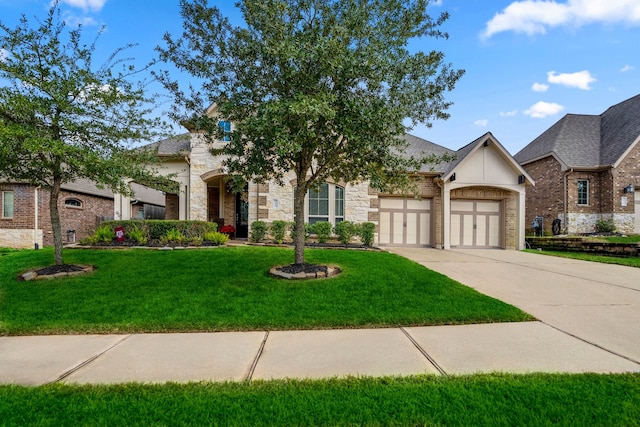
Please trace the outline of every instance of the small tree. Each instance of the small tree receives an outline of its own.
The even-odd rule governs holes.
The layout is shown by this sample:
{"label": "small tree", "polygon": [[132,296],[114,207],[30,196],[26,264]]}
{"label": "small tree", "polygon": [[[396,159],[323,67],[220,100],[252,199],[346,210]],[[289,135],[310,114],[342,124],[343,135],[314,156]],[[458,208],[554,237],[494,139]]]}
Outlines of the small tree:
{"label": "small tree", "polygon": [[126,60],[118,59],[119,55],[131,45],[116,50],[101,67],[94,67],[93,60],[97,38],[89,45],[83,44],[81,27],[67,31],[55,0],[45,19],[32,28],[24,14],[17,27],[12,29],[0,22],[0,45],[4,52],[0,60],[0,170],[0,178],[26,182],[49,191],[51,220],[55,250],[55,264],[62,265],[62,237],[58,205],[58,197],[63,184],[81,178],[86,178],[126,195],[132,194],[126,179],[169,190],[172,183],[145,166],[158,162],[154,153],[140,150],[129,150],[135,142],[156,139],[164,124],[158,119],[149,118],[153,99],[145,94],[144,82],[136,83],[129,81],[137,72]]}
{"label": "small tree", "polygon": [[[209,7],[206,0],[180,0],[184,31],[180,40],[165,34],[166,47],[159,47],[160,57],[203,82],[202,88],[185,94],[167,72],[159,77],[176,96],[176,118],[189,119],[195,127],[213,138],[220,139],[219,119],[231,121],[236,126],[228,144],[212,153],[227,156],[226,166],[230,172],[256,182],[273,179],[282,184],[287,173],[294,172],[297,186],[294,199],[295,233],[295,263],[304,263],[304,201],[307,191],[329,179],[350,183],[367,180],[379,189],[407,188],[410,172],[440,160],[434,156],[408,158],[403,155],[406,144],[401,137],[406,131],[405,123],[428,123],[433,119],[447,119],[450,103],[444,102],[443,93],[452,89],[463,73],[443,62],[444,55],[438,51],[411,53],[407,47],[410,40],[448,37],[438,28],[449,16],[444,12],[434,21],[427,12],[429,0],[244,0],[238,2],[246,26],[233,27],[217,7]],[[211,118],[204,114],[212,103],[216,104],[219,117]]]}

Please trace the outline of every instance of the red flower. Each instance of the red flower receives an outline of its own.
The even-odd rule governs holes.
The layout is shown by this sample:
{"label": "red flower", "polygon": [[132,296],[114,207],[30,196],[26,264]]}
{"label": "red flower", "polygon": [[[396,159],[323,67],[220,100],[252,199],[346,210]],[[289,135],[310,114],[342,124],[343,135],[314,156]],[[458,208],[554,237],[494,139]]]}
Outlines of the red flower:
{"label": "red flower", "polygon": [[220,228],[220,232],[223,233],[235,233],[235,227],[234,227],[230,225],[224,225],[224,226]]}

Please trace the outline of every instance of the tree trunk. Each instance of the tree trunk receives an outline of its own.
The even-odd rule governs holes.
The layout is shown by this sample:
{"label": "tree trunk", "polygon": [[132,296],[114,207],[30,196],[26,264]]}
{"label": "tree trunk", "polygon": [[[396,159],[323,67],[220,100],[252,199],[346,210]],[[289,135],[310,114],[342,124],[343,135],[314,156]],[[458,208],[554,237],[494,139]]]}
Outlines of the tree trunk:
{"label": "tree trunk", "polygon": [[[305,229],[304,206],[306,192],[299,185],[297,191],[295,191],[294,210],[295,232],[295,240],[294,244],[295,262],[297,264],[303,264],[305,261],[304,257],[305,237]],[[299,179],[297,183],[302,183]]]}
{"label": "tree trunk", "polygon": [[60,218],[58,207],[58,201],[61,184],[61,180],[58,178],[54,178],[54,183],[50,191],[50,200],[49,204],[50,210],[50,216],[52,228],[54,242],[55,264],[58,265],[63,265],[62,252],[62,247],[63,245]]}

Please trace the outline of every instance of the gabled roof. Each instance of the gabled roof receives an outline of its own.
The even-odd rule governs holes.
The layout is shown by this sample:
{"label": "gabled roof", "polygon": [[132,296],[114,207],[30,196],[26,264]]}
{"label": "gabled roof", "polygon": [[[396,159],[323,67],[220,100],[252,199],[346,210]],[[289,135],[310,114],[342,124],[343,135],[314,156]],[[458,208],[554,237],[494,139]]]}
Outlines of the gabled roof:
{"label": "gabled roof", "polygon": [[561,119],[517,153],[514,157],[521,165],[552,155],[557,158],[564,168],[597,168],[610,167],[616,164],[637,141],[640,134],[640,94],[609,108],[609,109],[600,115],[587,115],[567,114]]}
{"label": "gabled roof", "polygon": [[187,133],[152,143],[144,146],[143,148],[158,148],[158,156],[163,157],[182,155],[186,154],[190,152],[190,134]]}
{"label": "gabled roof", "polygon": [[[404,153],[409,157],[413,156],[413,157],[418,158],[422,156],[433,154],[437,156],[441,156],[445,154],[453,155],[455,152],[449,149],[413,135],[406,134],[401,137],[408,143]],[[433,165],[427,164],[422,166],[420,172],[430,172],[441,173],[445,171],[448,163],[439,163],[441,164]]]}

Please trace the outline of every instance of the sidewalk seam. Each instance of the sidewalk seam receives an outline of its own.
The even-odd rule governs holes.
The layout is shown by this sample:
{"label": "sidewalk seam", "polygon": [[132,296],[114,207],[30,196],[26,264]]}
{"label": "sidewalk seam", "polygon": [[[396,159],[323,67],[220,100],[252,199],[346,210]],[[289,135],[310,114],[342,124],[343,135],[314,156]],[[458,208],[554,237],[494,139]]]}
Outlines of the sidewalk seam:
{"label": "sidewalk seam", "polygon": [[251,381],[258,363],[260,359],[269,336],[269,331],[265,331],[265,334],[260,346],[251,366],[248,374],[246,378],[245,377],[245,381]]}
{"label": "sidewalk seam", "polygon": [[449,376],[444,369],[430,356],[426,350],[421,347],[418,343],[409,333],[409,332],[404,329],[404,326],[399,328],[412,343],[418,350],[436,369],[440,374],[444,376]]}
{"label": "sidewalk seam", "polygon": [[84,361],[79,364],[64,372],[54,379],[44,384],[44,385],[48,385],[56,383],[61,381],[68,377],[82,368],[88,365],[103,355],[119,345],[128,339],[133,335],[130,334],[125,336],[112,345],[107,348]]}
{"label": "sidewalk seam", "polygon": [[636,364],[640,365],[640,361],[634,359],[630,357],[609,349],[598,344],[571,333],[553,325],[538,319],[539,322],[556,330],[567,335],[604,351],[610,354],[620,357]]}

